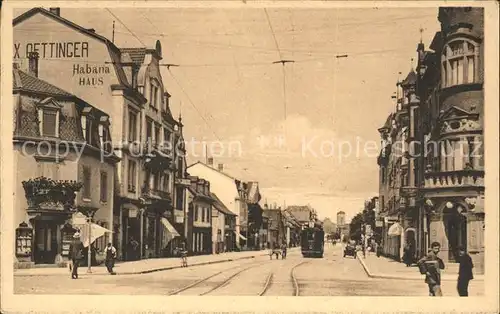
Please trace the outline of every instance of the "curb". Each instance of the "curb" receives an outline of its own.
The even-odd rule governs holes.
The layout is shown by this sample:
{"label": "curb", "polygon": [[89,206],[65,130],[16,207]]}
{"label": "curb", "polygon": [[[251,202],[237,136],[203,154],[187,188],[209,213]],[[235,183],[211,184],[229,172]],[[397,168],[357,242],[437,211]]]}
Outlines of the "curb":
{"label": "curb", "polygon": [[[255,255],[237,258],[233,258],[213,261],[203,262],[192,264],[188,266],[190,267],[201,266],[222,263],[240,260],[256,258],[258,256],[264,256],[268,254],[264,254],[262,255]],[[170,266],[168,267],[164,267],[145,270],[139,271],[131,271],[119,273],[116,273],[116,275],[131,275],[146,274],[161,271],[171,270],[174,269],[181,268],[181,266]],[[14,277],[27,277],[50,276],[62,276],[67,275],[63,273],[49,274],[24,274],[20,273],[16,274],[14,271]],[[90,276],[104,276],[104,275],[108,276],[111,274],[105,273],[91,273]]]}
{"label": "curb", "polygon": [[[372,278],[385,279],[406,280],[417,280],[421,281],[425,279],[425,278],[422,274],[422,277],[398,276],[383,274],[375,274],[371,273],[371,272],[362,258],[357,254],[356,256],[362,266],[368,277]],[[455,281],[458,279],[454,278],[450,278],[442,277],[441,280],[444,281]],[[484,278],[483,278],[478,275],[476,275],[480,278],[474,278],[474,280],[479,281],[484,281]]]}

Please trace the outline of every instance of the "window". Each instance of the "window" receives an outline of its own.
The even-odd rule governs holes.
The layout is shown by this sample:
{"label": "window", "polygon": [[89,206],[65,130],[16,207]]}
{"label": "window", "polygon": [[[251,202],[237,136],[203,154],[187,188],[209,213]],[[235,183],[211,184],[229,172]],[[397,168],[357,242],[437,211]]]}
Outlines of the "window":
{"label": "window", "polygon": [[184,193],[184,188],[182,187],[177,187],[176,192],[176,207],[177,209],[181,209],[183,208],[184,200],[183,201]]}
{"label": "window", "polygon": [[442,57],[442,88],[446,87],[458,85],[466,83],[474,83],[476,80],[476,60],[478,52],[477,46],[471,42],[463,40],[459,40],[450,43],[444,47]]}
{"label": "window", "polygon": [[161,141],[160,134],[160,127],[159,125],[155,125],[154,129],[155,133],[155,144],[160,144],[160,139]]}
{"label": "window", "polygon": [[58,111],[45,109],[44,111],[43,109],[42,131],[42,136],[55,137],[59,136],[58,135],[57,129]]}
{"label": "window", "polygon": [[196,206],[194,212],[195,216],[194,217],[194,221],[198,221],[198,217],[199,213],[198,214],[199,208],[199,206]]}
{"label": "window", "polygon": [[164,176],[163,183],[163,191],[168,192],[169,190],[169,176],[167,172]]}
{"label": "window", "polygon": [[133,142],[137,140],[137,115],[135,112],[131,111],[129,111],[129,119],[128,132],[128,140],[129,142]]}
{"label": "window", "polygon": [[91,199],[91,171],[90,167],[86,166],[84,166],[83,169],[83,187],[82,194],[83,198],[90,199]]}
{"label": "window", "polygon": [[156,81],[157,80],[152,80],[150,86],[150,96],[149,100],[150,102],[150,106],[156,109],[158,108],[158,104],[159,94],[158,96],[159,91],[158,84]]}
{"label": "window", "polygon": [[170,142],[170,134],[171,134],[169,130],[168,129],[164,127],[163,130],[163,134],[164,138],[163,139],[165,143],[168,142]]}
{"label": "window", "polygon": [[154,124],[152,120],[147,119],[146,137],[148,142],[150,143],[152,142],[153,134],[153,124]]}
{"label": "window", "polygon": [[205,208],[203,207],[200,208],[201,212],[201,222],[205,222]]}
{"label": "window", "polygon": [[128,163],[128,191],[133,192],[137,191],[136,190],[136,162],[132,160],[129,160]]}
{"label": "window", "polygon": [[103,202],[107,202],[108,200],[107,196],[108,194],[108,180],[107,173],[105,172],[101,172],[100,183],[100,201]]}

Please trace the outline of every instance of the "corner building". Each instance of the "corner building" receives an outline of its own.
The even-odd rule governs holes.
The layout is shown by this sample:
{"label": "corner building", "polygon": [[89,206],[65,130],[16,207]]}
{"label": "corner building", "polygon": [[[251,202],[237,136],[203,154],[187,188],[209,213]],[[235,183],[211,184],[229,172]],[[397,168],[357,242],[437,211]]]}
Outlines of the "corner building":
{"label": "corner building", "polygon": [[[111,41],[96,33],[94,29],[82,27],[64,18],[64,11],[57,8],[34,8],[13,19],[13,51],[14,61],[20,69],[28,69],[28,57],[31,52],[38,52],[39,57],[38,78],[65,90],[109,115],[111,138],[114,152],[121,160],[116,166],[114,178],[113,242],[118,251],[118,258],[122,260],[137,259],[165,255],[165,241],[160,239],[170,239],[169,235],[176,232],[165,221],[175,222],[174,216],[185,217],[182,212],[185,189],[182,179],[185,175],[185,159],[174,154],[168,149],[177,145],[183,149],[182,124],[172,118],[168,104],[169,95],[164,87],[159,74],[158,63],[161,58],[161,46],[158,42],[154,49],[120,49]],[[162,148],[161,141],[171,141],[175,143]],[[136,245],[130,246],[132,237]]]}
{"label": "corner building", "polygon": [[482,8],[450,8],[444,7],[439,9],[439,20],[441,24],[441,31],[437,32],[430,47],[433,51],[427,51],[419,44],[418,91],[421,102],[421,133],[427,149],[426,157],[423,161],[421,204],[426,224],[424,231],[428,244],[437,241],[442,245],[442,254],[448,262],[456,261],[456,247],[463,246],[471,256],[476,267],[476,272],[484,272],[484,153],[483,138],[484,116],[484,12]]}

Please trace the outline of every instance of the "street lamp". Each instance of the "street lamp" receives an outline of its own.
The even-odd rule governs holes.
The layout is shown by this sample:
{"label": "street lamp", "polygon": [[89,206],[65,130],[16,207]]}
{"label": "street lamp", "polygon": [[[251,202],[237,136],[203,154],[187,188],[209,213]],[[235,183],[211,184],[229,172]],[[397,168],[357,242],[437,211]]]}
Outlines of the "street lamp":
{"label": "street lamp", "polygon": [[91,235],[92,219],[95,214],[99,208],[87,206],[79,206],[77,210],[86,216],[88,231],[88,252],[87,256],[88,260],[88,266],[87,273],[92,273],[91,266],[91,255],[92,257],[91,244],[92,240],[91,239]]}

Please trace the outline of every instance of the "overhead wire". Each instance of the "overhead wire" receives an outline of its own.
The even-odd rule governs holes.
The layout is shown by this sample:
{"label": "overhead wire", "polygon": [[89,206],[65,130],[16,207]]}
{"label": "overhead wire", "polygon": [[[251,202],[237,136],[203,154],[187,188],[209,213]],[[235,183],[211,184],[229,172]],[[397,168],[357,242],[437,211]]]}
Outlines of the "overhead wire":
{"label": "overhead wire", "polygon": [[146,47],[146,44],[133,32],[128,28],[122,20],[118,17],[108,8],[105,9],[113,16],[113,17],[119,21],[122,25],[131,34],[145,47]]}

